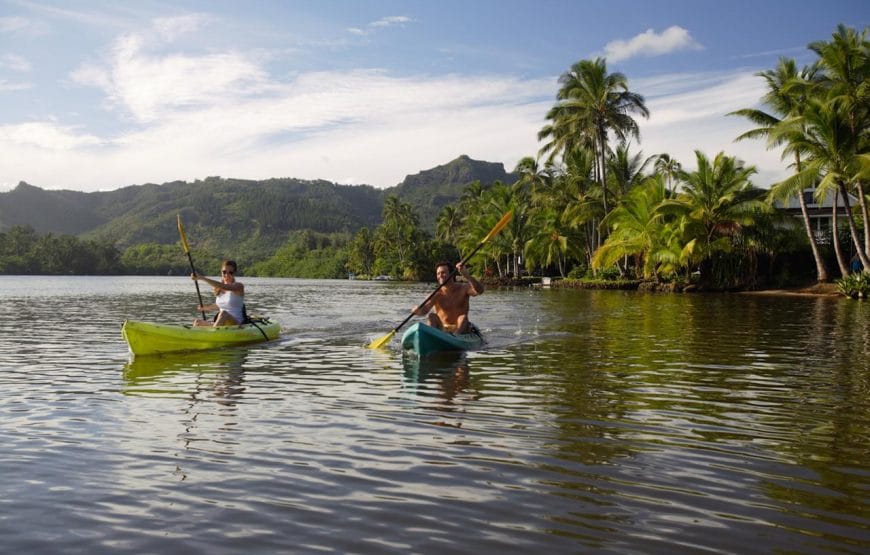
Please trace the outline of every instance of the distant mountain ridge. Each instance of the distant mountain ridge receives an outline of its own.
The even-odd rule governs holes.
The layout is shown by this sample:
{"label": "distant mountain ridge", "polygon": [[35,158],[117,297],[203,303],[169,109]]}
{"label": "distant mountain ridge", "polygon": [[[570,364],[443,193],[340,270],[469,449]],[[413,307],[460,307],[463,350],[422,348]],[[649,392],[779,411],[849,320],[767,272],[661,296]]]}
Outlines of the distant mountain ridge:
{"label": "distant mountain ridge", "polygon": [[461,156],[446,164],[408,176],[399,185],[385,190],[385,194],[392,194],[411,205],[419,214],[421,227],[430,232],[434,231],[435,221],[442,208],[457,201],[467,186],[477,180],[486,188],[497,181],[507,184],[513,184],[519,178],[515,174],[506,172],[502,163],[497,163],[473,160],[465,154]]}
{"label": "distant mountain ridge", "polygon": [[505,171],[502,164],[474,160],[463,154],[449,163],[408,176],[398,185],[382,190],[366,185],[339,185],[328,181],[276,178],[259,181],[216,177],[191,182],[177,181],[161,184],[133,185],[106,192],[85,192],[66,190],[47,190],[22,182],[15,189],[0,194],[0,233],[16,225],[29,225],[39,233],[66,234],[109,241],[121,248],[140,243],[168,244],[178,241],[176,214],[183,214],[186,231],[206,240],[218,252],[246,248],[273,250],[285,241],[289,232],[304,229],[325,233],[342,232],[353,233],[365,226],[372,229],[380,223],[384,200],[391,194],[418,210],[422,229],[433,232],[435,220],[442,207],[457,201],[468,184],[477,180],[487,187],[496,181],[511,183],[517,179]]}

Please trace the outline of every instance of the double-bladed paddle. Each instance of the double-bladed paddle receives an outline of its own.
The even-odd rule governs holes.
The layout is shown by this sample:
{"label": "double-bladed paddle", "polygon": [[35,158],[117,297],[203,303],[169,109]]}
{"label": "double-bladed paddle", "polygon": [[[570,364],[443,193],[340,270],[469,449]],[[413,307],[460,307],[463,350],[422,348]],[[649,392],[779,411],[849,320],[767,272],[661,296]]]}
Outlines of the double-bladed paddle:
{"label": "double-bladed paddle", "polygon": [[[184,230],[180,213],[177,216],[177,223],[182,245],[189,261],[191,272],[196,274],[189,245]],[[200,307],[203,306],[203,302],[199,286],[198,281],[194,280]],[[203,309],[202,314],[203,319],[206,319],[206,315]]]}
{"label": "double-bladed paddle", "polygon": [[[415,312],[428,302],[440,289],[444,285],[457,273],[455,266],[443,284],[439,283],[435,290],[431,293],[397,326],[387,334],[371,342],[367,347],[371,349],[379,349],[389,342],[401,327],[402,327],[413,317]],[[460,264],[464,264],[480,250],[480,248],[501,231],[513,217],[513,210],[510,210],[500,219],[492,229],[479,243],[473,250],[460,261]]]}

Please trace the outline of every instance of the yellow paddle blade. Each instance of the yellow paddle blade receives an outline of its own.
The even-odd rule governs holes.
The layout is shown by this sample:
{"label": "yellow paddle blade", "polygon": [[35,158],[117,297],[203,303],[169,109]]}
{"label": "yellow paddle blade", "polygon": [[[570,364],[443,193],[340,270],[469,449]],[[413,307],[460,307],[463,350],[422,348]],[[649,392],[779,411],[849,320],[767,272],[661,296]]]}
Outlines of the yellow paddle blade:
{"label": "yellow paddle blade", "polygon": [[366,348],[373,349],[380,349],[385,345],[392,339],[396,332],[396,330],[392,330],[387,334],[371,342]]}
{"label": "yellow paddle blade", "polygon": [[510,210],[505,214],[481,242],[481,244],[488,242],[491,238],[498,234],[507,224],[511,220],[513,216],[513,210]]}
{"label": "yellow paddle blade", "polygon": [[183,248],[186,253],[190,253],[190,249],[186,237],[183,227],[182,219],[179,213],[177,216],[177,224]]}

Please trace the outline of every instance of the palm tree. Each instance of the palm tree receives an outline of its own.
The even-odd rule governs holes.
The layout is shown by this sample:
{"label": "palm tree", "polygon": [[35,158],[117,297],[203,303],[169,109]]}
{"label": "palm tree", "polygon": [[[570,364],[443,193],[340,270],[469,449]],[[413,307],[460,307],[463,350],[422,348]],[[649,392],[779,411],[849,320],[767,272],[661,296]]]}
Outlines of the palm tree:
{"label": "palm tree", "polygon": [[545,190],[552,179],[552,169],[551,165],[546,165],[542,168],[537,159],[527,156],[520,160],[514,170],[514,173],[519,175],[519,179],[514,184],[514,189],[520,189],[529,194],[534,194]]}
{"label": "palm tree", "polygon": [[612,156],[608,161],[608,165],[610,180],[614,185],[613,189],[617,192],[620,197],[626,194],[633,188],[642,183],[646,177],[644,173],[646,168],[655,157],[650,157],[642,160],[643,154],[641,151],[631,156],[628,142],[623,142],[617,146]]}
{"label": "palm tree", "polygon": [[460,213],[456,206],[452,205],[445,205],[440,212],[436,221],[436,237],[441,240],[451,245],[455,245],[458,231],[461,221]]}
{"label": "palm tree", "polygon": [[667,181],[667,189],[669,198],[675,196],[675,187],[674,180],[682,169],[681,163],[667,153],[664,153],[657,155],[654,165],[656,172],[657,172],[665,177]]}
{"label": "palm tree", "polygon": [[412,263],[413,254],[420,238],[419,219],[410,204],[402,202],[394,195],[390,195],[385,201],[382,213],[383,223],[376,229],[374,241],[375,251],[382,264],[390,273],[401,276],[413,270]]}
{"label": "palm tree", "polygon": [[[860,33],[840,23],[830,42],[818,41],[810,44],[809,48],[819,55],[819,63],[823,70],[823,85],[827,93],[827,98],[834,109],[842,111],[856,148],[856,155],[870,155],[870,142],[868,142],[867,130],[870,123],[870,90],[867,85],[870,81],[870,42],[867,27]],[[864,244],[863,249],[865,256],[870,255],[870,215],[864,190],[863,181],[866,177],[858,177],[850,184],[856,188],[864,224]]]}
{"label": "palm tree", "polygon": [[[780,58],[778,65],[774,70],[763,71],[755,74],[766,81],[767,91],[761,101],[772,109],[773,114],[752,108],[738,110],[727,115],[741,115],[759,126],[740,135],[736,140],[741,140],[762,137],[769,139],[768,148],[778,146],[789,139],[784,136],[776,140],[772,140],[772,131],[784,118],[799,115],[804,105],[812,84],[818,82],[817,67],[805,67],[799,73],[794,59]],[[770,200],[783,200],[796,196],[800,207],[805,229],[816,265],[818,282],[829,282],[829,276],[814,233],[803,191],[816,184],[794,181],[788,186],[780,183],[772,187],[770,193]],[[801,173],[801,158],[799,152],[795,152],[795,172]]]}
{"label": "palm tree", "polygon": [[743,162],[720,151],[711,163],[708,157],[700,151],[695,151],[697,170],[691,172],[681,171],[680,178],[684,183],[682,191],[675,201],[665,201],[662,206],[669,211],[688,217],[695,225],[694,237],[687,243],[685,256],[701,261],[701,281],[711,283],[711,272],[717,253],[730,251],[734,238],[739,236],[743,228],[754,225],[756,213],[771,211],[770,205],[762,201],[764,192],[754,187],[749,178],[758,171],[752,166],[745,167]]}
{"label": "palm tree", "polygon": [[[861,138],[852,134],[846,114],[834,104],[818,98],[809,98],[800,116],[790,118],[779,125],[773,131],[775,141],[781,136],[787,137],[789,141],[786,151],[800,154],[805,160],[803,170],[782,182],[784,187],[794,186],[791,182],[807,183],[818,182],[820,196],[835,192],[843,199],[846,210],[846,217],[851,236],[864,269],[870,268],[870,260],[860,241],[849,203],[847,187],[868,176],[867,152],[860,153]],[[838,260],[843,276],[849,272],[842,255],[838,250]],[[835,236],[835,248],[839,244]],[[867,148],[865,139],[863,148]]]}
{"label": "palm tree", "polygon": [[605,215],[602,202],[602,190],[594,184],[595,162],[595,154],[591,150],[578,148],[568,153],[564,160],[564,175],[560,177],[561,186],[554,189],[557,193],[561,191],[562,201],[559,206],[563,213],[561,218],[566,227],[581,233],[585,239],[585,260],[587,265],[591,265],[592,256],[597,248],[601,246],[603,239],[599,231],[598,223]]}
{"label": "palm tree", "polygon": [[658,261],[655,255],[661,248],[665,223],[664,213],[658,210],[667,197],[667,192],[661,175],[648,179],[641,185],[631,190],[622,201],[605,218],[602,224],[610,226],[611,232],[604,244],[597,250],[593,259],[593,266],[597,268],[613,266],[622,258],[632,256],[636,258],[636,269],[640,277],[647,279],[652,278],[658,282]]}
{"label": "palm tree", "polygon": [[572,244],[568,235],[560,220],[560,214],[552,207],[543,207],[535,210],[532,216],[533,225],[530,238],[526,242],[524,249],[526,253],[526,268],[531,270],[535,265],[539,264],[544,267],[556,265],[560,276],[564,278],[567,258]]}
{"label": "palm tree", "polygon": [[650,116],[642,96],[629,90],[627,78],[621,73],[607,73],[606,61],[600,57],[594,60],[580,60],[558,79],[562,85],[557,94],[557,103],[548,113],[546,118],[552,122],[539,132],[539,139],[550,138],[550,142],[542,148],[542,152],[550,151],[554,154],[564,154],[579,146],[591,146],[596,155],[599,181],[603,191],[602,202],[606,213],[608,209],[606,186],[606,168],[609,137],[611,133],[622,143],[630,137],[639,138],[639,127],[630,114],[637,113],[645,117]]}

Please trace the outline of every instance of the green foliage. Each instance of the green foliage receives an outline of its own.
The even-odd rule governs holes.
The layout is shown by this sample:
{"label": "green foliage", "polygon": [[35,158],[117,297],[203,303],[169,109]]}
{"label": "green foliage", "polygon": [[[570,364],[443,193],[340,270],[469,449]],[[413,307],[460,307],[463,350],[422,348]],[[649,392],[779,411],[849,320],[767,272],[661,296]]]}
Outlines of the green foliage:
{"label": "green foliage", "polygon": [[[154,243],[147,243],[133,246],[125,250],[121,258],[121,262],[127,273],[139,275],[175,275],[190,274],[189,262],[181,246],[173,245],[162,245]],[[219,268],[219,261],[215,262],[207,253],[198,252],[195,260],[197,271],[206,274],[214,274]]]}
{"label": "green foliage", "polygon": [[566,279],[579,279],[584,277],[587,275],[588,267],[584,264],[578,264],[571,269],[567,274]]}
{"label": "green foliage", "polygon": [[244,275],[306,278],[317,279],[335,279],[347,277],[348,245],[350,238],[347,234],[326,234],[303,230],[292,234],[286,243],[269,259],[253,264]]}
{"label": "green foliage", "polygon": [[839,293],[845,296],[855,298],[870,298],[870,273],[866,272],[853,272],[835,282]]}
{"label": "green foliage", "polygon": [[91,275],[106,275],[122,273],[123,269],[117,249],[109,243],[82,240],[70,235],[55,235],[51,233],[39,236],[32,228],[25,226],[15,226],[5,233],[0,233],[0,274]]}

